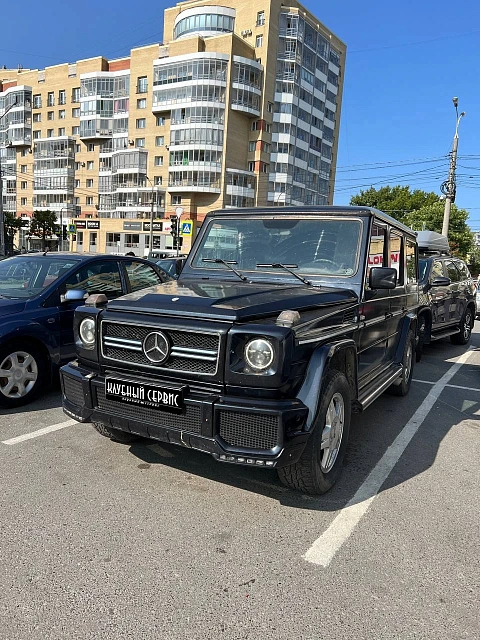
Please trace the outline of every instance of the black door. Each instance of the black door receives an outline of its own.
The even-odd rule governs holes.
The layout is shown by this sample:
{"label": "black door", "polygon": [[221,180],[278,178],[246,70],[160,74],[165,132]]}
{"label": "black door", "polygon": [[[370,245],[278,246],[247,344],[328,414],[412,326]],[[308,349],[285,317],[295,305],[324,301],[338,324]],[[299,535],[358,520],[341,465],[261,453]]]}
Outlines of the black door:
{"label": "black door", "polygon": [[[430,290],[432,315],[432,331],[435,333],[446,327],[449,323],[451,298],[450,285],[447,284],[439,286],[432,286]],[[429,277],[429,282],[431,286],[437,277],[447,277],[442,260],[438,259],[433,261]]]}
{"label": "black door", "polygon": [[453,260],[445,260],[446,275],[450,278],[451,282],[450,288],[451,292],[449,308],[449,323],[454,324],[458,324],[463,314],[465,306],[465,296],[461,284],[461,275]]}

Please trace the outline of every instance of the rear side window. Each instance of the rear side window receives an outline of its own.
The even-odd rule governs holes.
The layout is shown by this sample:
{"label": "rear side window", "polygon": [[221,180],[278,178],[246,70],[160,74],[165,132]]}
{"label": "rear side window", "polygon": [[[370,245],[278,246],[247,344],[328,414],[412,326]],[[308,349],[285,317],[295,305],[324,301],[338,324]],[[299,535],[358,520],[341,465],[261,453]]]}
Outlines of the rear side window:
{"label": "rear side window", "polygon": [[394,231],[390,231],[390,267],[395,269],[397,272],[397,285],[404,285],[404,273],[403,242],[403,237]]}
{"label": "rear side window", "polygon": [[459,271],[461,275],[461,279],[464,280],[470,279],[471,277],[470,273],[465,263],[460,261],[456,261],[455,264]]}
{"label": "rear side window", "polygon": [[459,282],[460,280],[460,274],[454,263],[451,261],[447,261],[445,265],[446,266],[447,276],[450,278],[451,282]]}
{"label": "rear side window", "polygon": [[417,283],[416,253],[416,245],[414,242],[407,238],[405,244],[405,253],[406,269],[407,285]]}
{"label": "rear side window", "polygon": [[366,281],[365,285],[368,289],[369,276],[370,270],[373,267],[379,267],[386,266],[385,254],[386,248],[386,226],[381,224],[374,220],[371,228],[368,261],[368,264],[366,272]]}
{"label": "rear side window", "polygon": [[162,284],[162,279],[160,276],[152,266],[141,262],[132,261],[123,263],[125,267],[129,281],[130,281],[131,291],[134,292],[155,285]]}

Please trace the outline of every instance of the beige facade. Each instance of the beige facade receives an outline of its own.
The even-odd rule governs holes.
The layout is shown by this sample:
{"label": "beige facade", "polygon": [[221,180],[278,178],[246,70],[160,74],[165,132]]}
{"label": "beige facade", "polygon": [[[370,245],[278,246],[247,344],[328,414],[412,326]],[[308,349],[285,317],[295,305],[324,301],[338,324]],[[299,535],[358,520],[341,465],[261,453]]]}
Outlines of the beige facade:
{"label": "beige facade", "polygon": [[[255,4],[246,0],[222,0],[222,5],[208,1],[182,2],[164,12],[164,43],[132,49],[129,57],[110,61],[101,57],[35,70],[0,70],[0,116],[9,108],[8,114],[0,120],[0,157],[3,179],[4,209],[27,219],[37,209],[53,209],[66,226],[80,220],[69,240],[72,250],[148,254],[150,219],[154,217],[153,248],[171,248],[170,215],[181,215],[182,222],[192,221],[193,234],[183,237],[186,250],[207,212],[215,208],[279,205],[316,205],[332,204],[346,47],[318,19],[295,1],[286,7],[280,0],[269,0]],[[28,237],[24,234],[16,240],[19,246],[26,244]]]}

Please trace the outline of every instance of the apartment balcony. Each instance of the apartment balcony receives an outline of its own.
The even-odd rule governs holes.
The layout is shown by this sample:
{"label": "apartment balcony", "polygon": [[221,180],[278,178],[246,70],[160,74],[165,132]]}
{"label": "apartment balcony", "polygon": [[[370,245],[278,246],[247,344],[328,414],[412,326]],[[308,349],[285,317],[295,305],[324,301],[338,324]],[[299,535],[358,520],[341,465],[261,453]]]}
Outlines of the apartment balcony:
{"label": "apartment balcony", "polygon": [[193,180],[186,179],[184,180],[177,180],[169,182],[168,189],[170,193],[193,192],[200,193],[221,193],[220,180],[208,183],[200,183]]}
{"label": "apartment balcony", "polygon": [[103,139],[107,139],[112,137],[113,133],[113,129],[98,129],[84,128],[83,130],[80,125],[80,132],[79,136],[81,140]]}

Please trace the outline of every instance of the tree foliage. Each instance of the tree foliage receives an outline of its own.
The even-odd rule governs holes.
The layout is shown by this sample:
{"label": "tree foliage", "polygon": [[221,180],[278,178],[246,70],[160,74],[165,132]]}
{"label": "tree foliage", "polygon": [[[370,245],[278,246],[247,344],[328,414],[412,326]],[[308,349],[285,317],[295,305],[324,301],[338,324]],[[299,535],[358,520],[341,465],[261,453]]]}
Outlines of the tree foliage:
{"label": "tree foliage", "polygon": [[387,186],[376,189],[372,187],[359,193],[351,198],[350,204],[358,206],[367,206],[376,208],[384,212],[398,220],[403,222],[406,215],[425,206],[432,204],[439,201],[439,196],[433,192],[427,192],[420,190],[411,190],[409,186]]}
{"label": "tree foliage", "polygon": [[[456,205],[452,204],[449,222],[449,230],[448,237],[450,248],[453,254],[466,259],[468,254],[473,250],[474,244],[474,236],[466,222],[469,214],[467,210],[458,208]],[[444,203],[440,201],[439,202],[425,206],[404,216],[402,221],[408,226],[415,230],[419,230],[426,229],[440,233],[442,232],[444,212]]]}
{"label": "tree foliage", "polygon": [[56,233],[58,228],[56,220],[56,212],[48,210],[44,211],[35,210],[33,214],[30,225],[30,234],[42,238],[42,248],[45,252],[46,246],[46,239]]}
{"label": "tree foliage", "polygon": [[16,216],[16,214],[6,211],[5,210],[4,217],[4,226],[6,249],[8,254],[13,253],[14,238],[18,230],[23,227],[28,226],[28,222]]}

